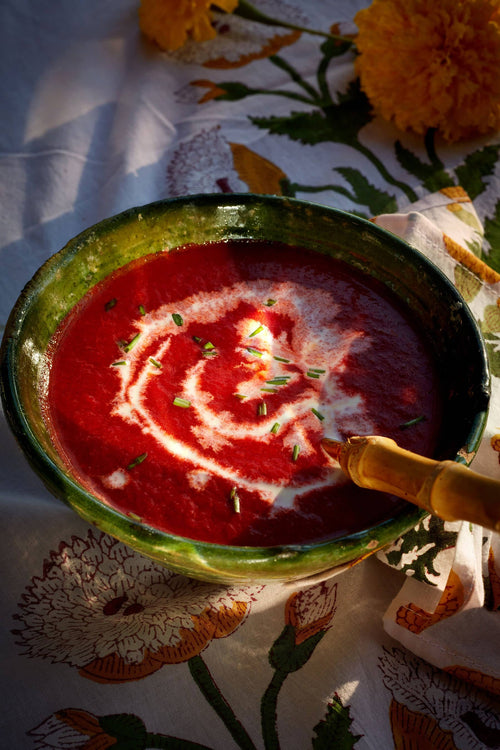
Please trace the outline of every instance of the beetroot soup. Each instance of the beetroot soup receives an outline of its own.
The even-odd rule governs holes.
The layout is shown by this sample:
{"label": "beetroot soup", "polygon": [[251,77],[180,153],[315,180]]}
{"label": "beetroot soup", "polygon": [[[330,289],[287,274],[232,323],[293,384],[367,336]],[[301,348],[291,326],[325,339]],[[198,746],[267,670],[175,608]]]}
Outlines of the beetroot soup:
{"label": "beetroot soup", "polygon": [[326,458],[319,445],[323,436],[341,440],[353,435],[378,434],[393,437],[401,446],[430,456],[435,446],[441,409],[438,379],[428,341],[382,286],[339,260],[298,248],[255,241],[229,241],[186,247],[136,260],[95,286],[61,323],[49,346],[48,381],[43,388],[44,415],[54,441],[74,476],[100,499],[145,524],[192,539],[229,544],[261,546],[304,542],[329,538],[362,529],[393,514],[399,499],[355,487]]}

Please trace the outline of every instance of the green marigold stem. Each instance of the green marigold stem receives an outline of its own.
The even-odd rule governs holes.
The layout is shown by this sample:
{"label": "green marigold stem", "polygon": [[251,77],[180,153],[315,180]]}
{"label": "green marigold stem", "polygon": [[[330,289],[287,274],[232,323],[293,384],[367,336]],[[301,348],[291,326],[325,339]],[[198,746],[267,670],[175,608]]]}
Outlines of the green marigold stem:
{"label": "green marigold stem", "polygon": [[238,5],[233,12],[233,15],[237,15],[244,18],[266,25],[276,26],[314,35],[353,45],[353,40],[349,38],[304,27],[271,17],[259,11],[250,3],[245,0],[239,0]]}

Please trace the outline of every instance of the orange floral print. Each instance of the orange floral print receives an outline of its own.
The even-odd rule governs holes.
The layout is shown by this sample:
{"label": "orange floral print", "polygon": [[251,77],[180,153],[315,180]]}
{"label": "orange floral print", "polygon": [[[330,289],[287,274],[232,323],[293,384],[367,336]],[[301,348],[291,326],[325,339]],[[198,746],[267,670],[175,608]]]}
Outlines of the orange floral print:
{"label": "orange floral print", "polygon": [[481,689],[500,696],[500,680],[490,675],[485,674],[477,670],[470,669],[470,668],[458,665],[444,667],[444,671],[458,678],[466,681]]}
{"label": "orange floral print", "polygon": [[446,250],[452,257],[486,282],[492,284],[496,283],[500,281],[500,274],[494,270],[481,260],[445,234],[443,234],[443,239]]}
{"label": "orange floral print", "polygon": [[464,600],[464,594],[463,585],[457,574],[451,570],[445,589],[434,613],[430,613],[411,602],[407,605],[400,606],[396,614],[396,623],[414,633],[418,634],[436,623],[453,615],[463,606]]}
{"label": "orange floral print", "polygon": [[323,582],[318,585],[292,594],[286,602],[285,611],[285,623],[292,626],[295,631],[295,644],[299,644],[328,627],[336,611],[337,583]]}

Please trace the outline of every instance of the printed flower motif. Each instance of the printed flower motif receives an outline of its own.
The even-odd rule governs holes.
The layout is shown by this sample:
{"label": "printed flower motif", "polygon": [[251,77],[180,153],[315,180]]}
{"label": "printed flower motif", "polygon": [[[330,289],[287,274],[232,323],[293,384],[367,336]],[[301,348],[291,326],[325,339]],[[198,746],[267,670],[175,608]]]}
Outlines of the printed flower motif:
{"label": "printed flower motif", "polygon": [[336,609],[337,582],[327,581],[316,586],[297,592],[290,596],[286,603],[285,612],[285,623],[292,626],[295,631],[295,644],[299,644],[316,634],[327,629],[335,613]]}
{"label": "printed flower motif", "polygon": [[[213,8],[211,12],[211,21],[215,35],[206,43],[199,43],[189,36],[183,45],[174,50],[168,49],[169,58],[184,63],[200,65],[213,69],[232,69],[242,67],[256,60],[266,58],[279,52],[279,50],[296,42],[302,33],[297,30],[260,23],[233,13],[229,14]],[[307,26],[308,20],[302,10],[281,0],[260,0],[259,9],[270,17],[282,19],[286,22],[303,27]]]}
{"label": "printed flower motif", "polygon": [[189,37],[196,41],[205,41],[215,37],[216,31],[212,24],[210,8],[212,4],[227,12],[232,12],[238,4],[238,0],[183,0],[142,0],[139,10],[139,21],[141,30],[162,49],[172,51],[181,47]]}
{"label": "printed flower motif", "polygon": [[96,537],[91,530],[86,539],[73,538],[71,546],[63,542],[45,563],[42,577],[33,579],[19,606],[22,613],[16,618],[25,626],[15,632],[26,655],[50,659],[53,663],[62,662],[78,668],[85,677],[101,682],[120,682],[142,678],[168,664],[184,662],[201,653],[213,639],[225,637],[235,631],[246,617],[260,587],[225,588],[193,580],[164,569],[103,533]]}
{"label": "printed flower motif", "polygon": [[68,709],[59,711],[47,719],[28,733],[36,740],[38,750],[58,748],[64,748],[68,750],[104,750],[116,745],[116,737],[107,734],[102,728],[97,717],[85,711],[76,709]]}
{"label": "printed flower motif", "polygon": [[491,742],[490,747],[497,743],[500,733],[500,716],[494,699],[489,700],[485,693],[477,691],[467,682],[458,680],[407,652],[397,649],[385,650],[379,662],[385,687],[391,692],[393,699],[390,709],[390,717],[395,746],[402,749],[419,748],[445,748],[449,750],[466,747],[470,750],[480,750],[485,747],[482,740],[489,736]]}
{"label": "printed flower motif", "polygon": [[355,65],[364,91],[376,109],[388,120],[393,120],[398,128],[423,133],[429,128],[438,129],[446,139],[452,141],[500,128],[500,0],[444,0],[436,4],[433,0],[374,0],[371,6],[358,12],[354,20],[360,30],[355,40],[359,55]]}
{"label": "printed flower motif", "polygon": [[430,613],[418,606],[412,602],[401,606],[396,613],[396,623],[414,633],[420,634],[427,628],[453,615],[460,610],[464,602],[464,588],[459,576],[451,569],[445,589],[437,606],[435,612]]}
{"label": "printed flower motif", "polygon": [[[230,146],[218,128],[202,131],[179,145],[174,152],[167,169],[167,194],[172,197],[196,193],[215,192],[227,193],[234,192],[247,192],[247,186],[243,183],[235,169],[233,157]],[[192,164],[197,164],[197,169],[193,171]]]}

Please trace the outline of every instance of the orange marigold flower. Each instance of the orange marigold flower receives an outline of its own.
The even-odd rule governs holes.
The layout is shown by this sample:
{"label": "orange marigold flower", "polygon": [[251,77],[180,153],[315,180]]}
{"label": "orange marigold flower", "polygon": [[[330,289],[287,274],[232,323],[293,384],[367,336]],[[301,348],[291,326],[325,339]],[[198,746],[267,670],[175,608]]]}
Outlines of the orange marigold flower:
{"label": "orange marigold flower", "polygon": [[359,55],[356,61],[356,71],[360,78],[362,88],[374,106],[384,118],[394,121],[397,127],[423,133],[429,128],[437,128],[449,142],[500,128],[500,0],[374,0],[371,6],[358,12],[354,19],[359,30],[356,40]]}
{"label": "orange marigold flower", "polygon": [[211,5],[215,5],[223,11],[232,12],[238,4],[238,0],[184,0],[141,0],[139,11],[139,22],[142,32],[164,50],[173,51],[179,48],[187,41],[188,37],[198,41],[205,41],[215,37],[216,32],[212,24],[210,9]]}

